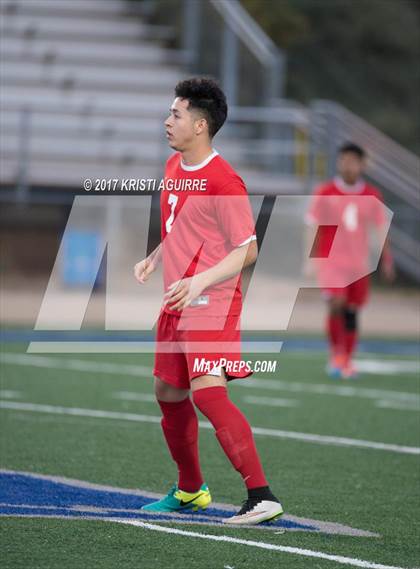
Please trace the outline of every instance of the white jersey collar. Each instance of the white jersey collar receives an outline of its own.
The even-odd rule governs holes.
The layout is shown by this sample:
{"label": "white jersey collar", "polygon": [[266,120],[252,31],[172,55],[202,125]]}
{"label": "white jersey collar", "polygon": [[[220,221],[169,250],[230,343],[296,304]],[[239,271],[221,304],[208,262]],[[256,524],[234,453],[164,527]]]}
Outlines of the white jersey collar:
{"label": "white jersey collar", "polygon": [[205,160],[204,160],[200,163],[196,165],[192,165],[190,166],[185,164],[181,157],[180,164],[182,169],[188,171],[196,171],[204,167],[215,157],[219,154],[214,148],[212,152]]}
{"label": "white jersey collar", "polygon": [[356,183],[351,185],[346,183],[342,178],[338,176],[334,178],[334,184],[341,192],[355,194],[360,193],[364,190],[365,186],[365,182],[360,178]]}

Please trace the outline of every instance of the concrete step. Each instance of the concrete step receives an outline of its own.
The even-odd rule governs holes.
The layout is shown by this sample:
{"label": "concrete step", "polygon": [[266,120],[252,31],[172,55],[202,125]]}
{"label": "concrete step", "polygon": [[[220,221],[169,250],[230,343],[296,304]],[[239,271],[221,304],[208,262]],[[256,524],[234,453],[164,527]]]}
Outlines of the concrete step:
{"label": "concrete step", "polygon": [[[148,163],[142,163],[140,159],[130,164],[104,159],[100,160],[96,159],[77,162],[64,160],[52,160],[47,156],[44,160],[40,158],[29,163],[28,178],[31,185],[42,187],[48,192],[48,188],[56,189],[61,188],[78,189],[82,190],[83,180],[87,178],[92,179],[112,179],[116,178],[120,180],[128,178],[154,178],[161,179],[163,170],[163,164]],[[0,185],[5,186],[15,186],[17,181],[19,164],[16,156],[12,157],[0,156]]]}
{"label": "concrete step", "polygon": [[19,37],[7,37],[2,40],[1,47],[1,56],[4,61],[15,61],[36,62],[56,64],[83,64],[83,66],[92,66],[99,65],[110,72],[120,65],[126,68],[142,66],[146,69],[155,69],[157,65],[163,71],[175,69],[167,63],[178,59],[177,51],[167,50],[159,46],[142,40],[135,43],[123,44],[104,42],[53,40],[43,39],[29,40]]}
{"label": "concrete step", "polygon": [[108,114],[116,116],[137,118],[144,117],[155,117],[162,120],[167,116],[172,94],[152,96],[141,94],[134,94],[122,93],[117,96],[113,93],[102,92],[95,89],[71,90],[60,90],[47,87],[29,87],[24,90],[18,87],[11,87],[3,85],[1,91],[1,104],[4,110],[19,110],[27,108],[39,111],[57,112],[89,115],[90,114]]}
{"label": "concrete step", "polygon": [[9,62],[0,60],[0,74],[2,85],[29,86],[50,86],[54,88],[60,88],[64,86],[69,86],[78,91],[85,89],[100,89],[105,91],[151,92],[155,95],[167,93],[169,97],[181,76],[178,72],[170,70],[162,71],[158,69],[126,69],[119,67],[112,70],[95,67],[83,67],[79,64],[48,64],[20,62]]}
{"label": "concrete step", "polygon": [[[104,136],[88,136],[72,138],[43,136],[34,131],[30,135],[29,146],[30,161],[35,161],[39,158],[47,158],[52,162],[56,160],[67,160],[76,163],[88,160],[103,160],[122,161],[129,163],[138,159],[142,161],[156,161],[161,154],[163,148],[167,148],[166,142],[163,137],[159,140],[148,137],[142,140],[128,140],[122,137]],[[19,135],[10,134],[2,139],[1,155],[5,157],[12,157],[18,153],[21,144]]]}
{"label": "concrete step", "polygon": [[[50,157],[51,161],[64,159],[71,160],[75,162],[105,157],[110,160],[131,162],[139,157],[144,161],[159,162],[163,154],[170,152],[164,133],[163,127],[153,136],[141,130],[136,133],[131,132],[128,137],[124,131],[116,131],[109,122],[107,127],[102,129],[73,129],[69,131],[56,130],[54,134],[37,129],[35,125],[31,124],[29,139],[31,161],[40,158]],[[237,167],[246,167],[248,163],[244,146],[237,142],[227,140],[218,144],[218,148],[224,157]],[[11,157],[20,152],[22,144],[19,128],[13,131],[3,132],[1,154],[6,157]]]}
{"label": "concrete step", "polygon": [[126,13],[129,7],[128,3],[123,0],[107,0],[105,1],[91,0],[2,0],[1,5],[1,13],[6,14],[15,14],[36,16],[87,17],[91,16],[99,17],[103,17],[107,16],[111,18]]}
{"label": "concrete step", "polygon": [[135,42],[142,39],[150,38],[150,32],[147,25],[137,18],[123,17],[106,18],[96,17],[89,18],[83,17],[51,17],[43,15],[22,15],[5,13],[0,20],[0,31],[3,38],[14,37],[20,37],[30,39],[53,39],[57,40],[68,39],[74,40],[120,42],[119,43]]}
{"label": "concrete step", "polygon": [[86,65],[99,65],[114,69],[116,65],[128,67],[137,65],[150,66],[164,65],[179,59],[178,52],[164,49],[159,46],[143,41],[139,41],[135,43],[98,43],[86,41],[68,40],[61,41],[48,39],[29,40],[21,37],[8,37],[1,40],[1,55],[4,60],[16,60],[54,62],[60,63],[82,63]]}
{"label": "concrete step", "polygon": [[[130,118],[94,115],[88,116],[77,114],[65,114],[33,112],[30,121],[32,129],[41,135],[55,137],[59,135],[63,137],[75,138],[93,134],[98,137],[108,135],[135,138],[148,136],[155,137],[163,137],[164,127],[162,121],[152,118],[145,117],[141,118]],[[7,111],[0,109],[0,130],[4,136],[20,133],[22,118],[21,111]]]}

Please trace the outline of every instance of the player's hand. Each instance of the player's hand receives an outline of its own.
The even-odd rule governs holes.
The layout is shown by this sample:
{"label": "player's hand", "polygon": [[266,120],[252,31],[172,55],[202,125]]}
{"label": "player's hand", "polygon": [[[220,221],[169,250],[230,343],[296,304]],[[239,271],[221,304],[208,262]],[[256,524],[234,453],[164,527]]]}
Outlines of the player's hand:
{"label": "player's hand", "polygon": [[134,267],[134,276],[140,284],[145,284],[156,267],[154,262],[149,257],[137,263]]}
{"label": "player's hand", "polygon": [[164,296],[164,305],[170,304],[169,309],[172,310],[182,310],[191,304],[191,302],[199,296],[206,286],[203,279],[199,274],[192,277],[179,280],[171,284]]}

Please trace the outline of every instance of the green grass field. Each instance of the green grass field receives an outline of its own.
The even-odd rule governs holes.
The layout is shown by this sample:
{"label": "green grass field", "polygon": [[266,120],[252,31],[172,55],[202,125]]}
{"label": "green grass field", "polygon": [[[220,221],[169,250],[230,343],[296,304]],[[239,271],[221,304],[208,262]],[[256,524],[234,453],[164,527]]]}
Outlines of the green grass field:
{"label": "green grass field", "polygon": [[[263,381],[245,385],[247,379],[230,385],[231,396],[249,418],[253,427],[272,429],[271,434],[256,434],[256,439],[273,491],[281,498],[287,514],[342,524],[376,533],[380,537],[359,537],[310,532],[272,531],[265,529],[153,522],[154,526],[181,529],[185,534],[161,532],[151,528],[97,520],[2,516],[1,564],[3,568],[48,569],[138,569],[249,569],[253,568],[319,569],[349,566],[372,567],[388,566],[410,568],[419,566],[419,388],[418,375],[414,371],[365,375],[354,382],[334,382],[325,377],[323,353],[283,353],[277,356],[279,366],[274,374],[255,374]],[[26,344],[4,344],[2,359],[1,464],[4,469],[67,477],[97,484],[162,493],[166,492],[176,479],[176,470],[170,459],[158,423],[133,419],[132,415],[159,417],[159,409],[151,396],[153,392],[150,374],[152,355],[25,355]],[[200,448],[203,470],[215,501],[239,505],[246,496],[239,475],[231,468],[210,428],[200,430]],[[255,543],[239,543],[201,538],[190,533],[235,538]],[[368,359],[409,362],[415,359],[371,355]],[[292,551],[263,549],[260,544],[291,547]],[[344,437],[352,440],[344,446],[324,437]],[[300,440],[296,433],[321,436],[321,440]],[[334,560],[323,558],[322,553],[347,558]],[[303,555],[306,549],[322,554],[318,557]],[[382,448],[370,443],[384,443]]]}

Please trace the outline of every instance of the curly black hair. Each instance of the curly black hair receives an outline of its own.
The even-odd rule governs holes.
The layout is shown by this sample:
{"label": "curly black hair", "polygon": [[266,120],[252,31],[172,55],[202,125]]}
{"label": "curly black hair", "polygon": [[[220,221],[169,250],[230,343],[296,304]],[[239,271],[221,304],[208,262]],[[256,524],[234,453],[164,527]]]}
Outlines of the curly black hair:
{"label": "curly black hair", "polygon": [[222,126],[227,118],[227,105],[225,95],[219,85],[214,79],[207,77],[194,77],[179,82],[175,88],[175,96],[189,101],[189,108],[199,110],[208,123],[209,135],[212,139]]}

